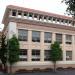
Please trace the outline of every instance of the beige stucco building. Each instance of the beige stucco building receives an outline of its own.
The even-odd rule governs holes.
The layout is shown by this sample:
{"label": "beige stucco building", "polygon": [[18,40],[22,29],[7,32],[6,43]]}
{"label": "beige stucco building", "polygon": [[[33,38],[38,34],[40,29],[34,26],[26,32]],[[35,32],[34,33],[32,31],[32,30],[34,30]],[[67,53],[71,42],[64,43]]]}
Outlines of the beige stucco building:
{"label": "beige stucco building", "polygon": [[5,26],[3,31],[7,38],[11,38],[14,33],[18,38],[20,43],[20,61],[14,64],[13,67],[14,68],[13,71],[17,71],[19,69],[26,69],[30,70],[34,68],[38,68],[42,69],[47,68],[52,68],[53,66],[52,62],[50,60],[50,49],[51,51],[50,47],[51,43],[54,43],[54,41],[58,41],[60,44],[63,51],[63,59],[57,62],[57,67],[65,67],[63,68],[70,67],[75,67],[75,20],[72,18],[67,16],[55,14],[41,11],[31,9],[27,8],[20,7],[11,5],[7,6],[4,16],[3,21],[3,23]]}

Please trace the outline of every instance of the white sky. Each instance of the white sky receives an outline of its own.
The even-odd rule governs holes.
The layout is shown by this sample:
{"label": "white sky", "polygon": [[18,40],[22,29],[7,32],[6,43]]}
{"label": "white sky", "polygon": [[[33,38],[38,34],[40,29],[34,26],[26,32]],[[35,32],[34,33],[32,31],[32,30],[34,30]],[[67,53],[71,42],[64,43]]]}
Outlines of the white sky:
{"label": "white sky", "polygon": [[54,13],[64,15],[65,12],[66,14],[66,10],[67,6],[63,3],[60,2],[63,0],[0,0],[0,31],[2,27],[3,28],[2,20],[6,6],[9,5],[15,5],[24,7],[29,8],[40,10]]}

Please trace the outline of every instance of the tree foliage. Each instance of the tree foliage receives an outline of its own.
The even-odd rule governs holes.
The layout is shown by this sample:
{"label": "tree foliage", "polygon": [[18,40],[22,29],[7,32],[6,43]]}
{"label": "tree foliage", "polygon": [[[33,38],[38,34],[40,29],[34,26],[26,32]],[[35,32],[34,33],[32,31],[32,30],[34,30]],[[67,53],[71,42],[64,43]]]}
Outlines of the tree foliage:
{"label": "tree foliage", "polygon": [[8,39],[7,44],[8,49],[7,47],[8,51],[7,52],[8,56],[8,62],[10,65],[10,74],[12,74],[12,65],[18,61],[19,61],[19,42],[15,35],[13,35],[12,38]]}
{"label": "tree foliage", "polygon": [[6,37],[7,36],[2,35],[1,38],[1,44],[0,53],[0,57],[1,61],[4,66],[4,70],[5,68],[7,59],[6,54],[7,56],[7,46],[5,41]]}
{"label": "tree foliage", "polygon": [[60,44],[58,42],[54,42],[54,44],[51,44],[51,60],[54,64],[54,72],[56,69],[56,61],[58,61],[62,59],[62,49],[60,48]]}
{"label": "tree foliage", "polygon": [[12,38],[8,40],[8,61],[11,65],[18,61],[19,59],[19,44],[18,40],[14,34]]}
{"label": "tree foliage", "polygon": [[68,6],[66,10],[68,13],[75,17],[75,0],[62,0],[62,2],[66,2],[64,3]]}

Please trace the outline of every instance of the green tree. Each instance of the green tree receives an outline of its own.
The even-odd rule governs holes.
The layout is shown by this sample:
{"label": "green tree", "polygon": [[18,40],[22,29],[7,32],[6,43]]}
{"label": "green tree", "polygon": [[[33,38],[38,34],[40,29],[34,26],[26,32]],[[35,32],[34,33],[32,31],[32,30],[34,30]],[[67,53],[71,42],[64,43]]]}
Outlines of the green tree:
{"label": "green tree", "polygon": [[6,60],[7,48],[7,46],[5,40],[6,39],[5,35],[2,35],[1,38],[1,43],[0,54],[0,58],[2,63],[2,67],[4,71],[5,70],[7,58]]}
{"label": "green tree", "polygon": [[15,35],[13,35],[11,39],[8,40],[8,61],[10,65],[10,73],[12,73],[12,66],[15,62],[19,61],[19,42]]}
{"label": "green tree", "polygon": [[51,61],[53,62],[54,66],[54,71],[56,71],[56,62],[62,59],[62,49],[60,48],[60,44],[58,42],[54,42],[54,44],[51,44]]}
{"label": "green tree", "polygon": [[75,19],[75,0],[62,0],[62,2],[63,2],[68,6],[66,10],[69,14],[71,14]]}

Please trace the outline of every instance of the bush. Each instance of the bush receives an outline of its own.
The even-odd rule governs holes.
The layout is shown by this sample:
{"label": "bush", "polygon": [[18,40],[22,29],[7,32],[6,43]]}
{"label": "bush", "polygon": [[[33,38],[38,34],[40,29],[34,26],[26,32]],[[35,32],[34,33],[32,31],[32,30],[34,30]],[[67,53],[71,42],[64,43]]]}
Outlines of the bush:
{"label": "bush", "polygon": [[64,68],[62,67],[58,67],[57,70],[64,70]]}

